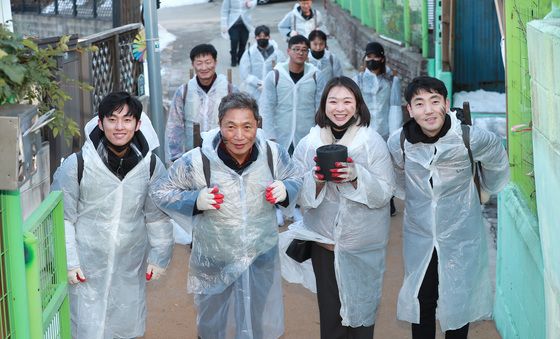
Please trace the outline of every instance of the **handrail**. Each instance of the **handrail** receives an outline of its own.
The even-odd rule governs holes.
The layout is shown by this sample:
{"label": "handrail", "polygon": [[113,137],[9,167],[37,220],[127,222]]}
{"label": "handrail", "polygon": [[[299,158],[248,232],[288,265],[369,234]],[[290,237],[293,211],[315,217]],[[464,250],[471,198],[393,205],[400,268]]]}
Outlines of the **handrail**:
{"label": "handrail", "polygon": [[81,46],[92,44],[99,41],[105,40],[114,36],[129,32],[131,31],[140,29],[143,26],[139,23],[132,23],[122,26],[118,27],[101,32],[87,36],[83,38],[79,39],[79,43],[83,45]]}

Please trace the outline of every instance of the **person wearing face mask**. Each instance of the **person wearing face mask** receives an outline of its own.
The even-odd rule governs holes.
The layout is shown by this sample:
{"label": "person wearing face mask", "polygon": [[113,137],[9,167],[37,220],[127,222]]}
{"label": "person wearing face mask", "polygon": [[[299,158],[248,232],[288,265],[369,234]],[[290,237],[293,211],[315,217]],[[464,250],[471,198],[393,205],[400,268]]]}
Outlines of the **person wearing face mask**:
{"label": "person wearing face mask", "polygon": [[224,0],[221,9],[221,25],[222,35],[226,38],[226,32],[229,36],[230,42],[231,66],[233,67],[237,66],[244,52],[248,40],[249,32],[253,30],[250,13],[254,9],[257,4],[257,0]]}
{"label": "person wearing face mask", "polygon": [[249,93],[258,101],[261,94],[263,86],[263,81],[268,72],[272,70],[275,65],[286,60],[286,56],[278,47],[277,43],[271,39],[269,27],[262,25],[255,28],[255,35],[256,43],[247,49],[241,58],[239,71],[240,77],[243,81],[241,89]]}
{"label": "person wearing face mask", "polygon": [[[448,93],[444,83],[439,79],[423,76],[412,80],[405,91],[408,112],[412,118],[390,136],[388,144],[397,177],[395,196],[405,200],[405,211],[403,221],[403,242],[404,280],[398,297],[397,316],[399,320],[411,322],[412,339],[434,339],[436,335],[436,316],[447,339],[467,339],[470,322],[492,318],[493,302],[493,291],[490,277],[486,234],[478,192],[473,179],[473,161],[482,163],[481,187],[487,192],[498,193],[509,182],[509,162],[500,137],[486,130],[462,124],[455,112],[449,110]],[[470,149],[467,149],[465,140],[469,140]]]}
{"label": "person wearing face mask", "polygon": [[402,117],[400,79],[392,74],[391,70],[386,64],[386,58],[383,46],[379,43],[375,42],[369,42],[366,47],[364,60],[365,66],[364,71],[359,73],[354,77],[354,81],[358,84],[363,94],[365,101],[372,116],[372,124],[374,129],[386,140],[391,132],[401,127],[402,123]]}
{"label": "person wearing face mask", "polygon": [[319,69],[318,83],[321,84],[319,90],[321,94],[325,85],[331,78],[342,76],[342,67],[339,58],[328,50],[327,41],[327,36],[322,30],[313,30],[309,35],[308,39],[310,42],[310,51],[308,58],[308,62],[312,64]]}
{"label": "person wearing face mask", "polygon": [[[387,244],[389,235],[389,202],[395,186],[393,169],[386,143],[370,124],[370,114],[357,85],[350,77],[334,77],[326,84],[315,118],[316,124],[298,144],[294,152],[293,158],[303,183],[298,201],[303,214],[303,220],[281,234],[281,243],[289,242],[284,233],[292,232],[291,238],[311,241],[311,261],[315,277],[320,319],[321,339],[373,339],[376,312],[380,302]],[[327,182],[316,161],[317,148],[332,144],[345,145],[348,151],[348,160],[338,163],[329,171],[334,178]],[[281,265],[302,265],[287,257]]]}

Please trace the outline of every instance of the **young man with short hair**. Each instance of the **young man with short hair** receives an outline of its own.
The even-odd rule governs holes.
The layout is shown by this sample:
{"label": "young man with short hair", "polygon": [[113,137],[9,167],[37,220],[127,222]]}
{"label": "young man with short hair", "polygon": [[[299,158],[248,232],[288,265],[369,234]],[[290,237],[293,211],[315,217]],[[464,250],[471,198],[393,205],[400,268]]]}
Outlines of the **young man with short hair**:
{"label": "young man with short hair", "polygon": [[173,164],[166,179],[162,181],[150,194],[158,205],[174,217],[193,217],[193,245],[188,272],[188,292],[193,293],[197,312],[197,326],[199,338],[277,338],[283,334],[284,322],[278,243],[278,235],[275,216],[275,205],[286,207],[294,202],[301,186],[301,181],[287,152],[283,147],[266,139],[258,128],[260,117],[256,102],[248,93],[240,92],[223,97],[219,107],[219,128],[208,132],[201,148],[191,150]]}
{"label": "young man with short hair", "polygon": [[165,166],[153,152],[159,145],[157,136],[147,116],[142,113],[142,103],[127,92],[115,92],[107,95],[100,103],[97,117],[88,122],[85,128],[86,142],[80,152],[69,156],[55,173],[52,190],[62,190],[64,197],[64,212],[72,334],[73,338],[128,338],[144,336],[146,314],[145,287],[147,279],[157,279],[162,275],[171,259],[173,244],[173,233],[169,218],[157,208],[148,194],[149,187],[166,174]]}
{"label": "young man with short hair", "polygon": [[249,93],[258,101],[261,94],[263,86],[263,81],[265,77],[272,69],[275,64],[285,61],[286,57],[282,51],[280,51],[276,42],[270,38],[270,30],[266,25],[262,25],[255,28],[255,37],[256,43],[247,49],[241,58],[239,71],[241,80],[243,79],[242,89]]}
{"label": "young man with short hair", "polygon": [[408,111],[412,119],[390,136],[388,143],[398,180],[396,196],[405,200],[405,210],[403,224],[404,282],[399,294],[397,309],[398,319],[412,323],[412,339],[435,338],[436,313],[446,338],[467,338],[469,322],[492,318],[493,296],[488,267],[488,256],[486,236],[479,197],[473,178],[473,169],[480,161],[481,169],[481,186],[486,192],[497,193],[507,184],[509,177],[509,165],[506,153],[498,136],[488,131],[472,126],[463,125],[454,112],[449,110],[449,101],[444,83],[437,79],[423,76],[413,79],[405,91]]}
{"label": "young man with short hair", "polygon": [[189,150],[193,148],[193,123],[199,123],[201,131],[207,131],[218,126],[217,116],[219,101],[235,88],[229,84],[226,75],[216,74],[217,58],[217,52],[212,44],[201,44],[194,47],[190,53],[190,59],[195,72],[195,77],[182,85],[176,90],[170,106],[165,134],[167,161],[173,161]]}
{"label": "young man with short hair", "polygon": [[309,49],[309,41],[303,35],[297,35],[289,39],[287,53],[289,58],[287,62],[278,64],[273,71],[269,72],[265,79],[263,90],[259,103],[263,118],[263,129],[269,138],[274,140],[289,150],[290,154],[298,143],[309,131],[314,125],[314,119],[321,93],[319,92],[317,68],[306,62]]}

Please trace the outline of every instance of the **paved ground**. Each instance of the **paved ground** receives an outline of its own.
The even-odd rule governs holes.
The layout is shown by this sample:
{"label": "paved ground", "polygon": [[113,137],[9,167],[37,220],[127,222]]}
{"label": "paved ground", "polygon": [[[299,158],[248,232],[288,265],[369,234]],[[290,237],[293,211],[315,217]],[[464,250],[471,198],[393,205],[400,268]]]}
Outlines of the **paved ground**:
{"label": "paved ground", "polygon": [[[217,70],[224,73],[229,66],[229,42],[219,36],[219,19],[220,1],[214,3],[159,9],[159,23],[178,38],[161,54],[164,103],[170,100],[176,88],[188,78],[190,63],[188,56],[190,49],[197,44],[207,42],[214,44],[218,50],[219,65]],[[194,309],[192,296],[186,294],[186,277],[189,251],[186,246],[176,245],[172,262],[165,277],[158,281],[150,283],[148,289],[148,316],[146,338],[196,338],[196,314]],[[402,214],[392,218],[391,232],[387,255],[387,267],[382,295],[382,300],[375,327],[375,338],[410,338],[409,324],[396,320],[396,301],[403,274],[401,240]],[[318,311],[315,295],[299,285],[284,283],[285,321],[286,326],[284,338],[319,338],[319,328]],[[284,50],[287,46],[277,32],[276,24],[287,11],[293,6],[293,2],[281,2],[257,7],[253,15],[254,24],[268,24],[271,28],[273,37]],[[470,339],[494,339],[499,338],[493,322],[485,321],[471,325]],[[329,43],[330,49],[339,55],[343,55],[334,39]],[[345,74],[350,75],[355,71],[346,61]],[[234,82],[238,82],[237,67],[233,70]],[[397,202],[397,209],[402,212],[402,204]],[[315,1],[319,9],[322,1]],[[444,337],[439,333],[437,339]]]}

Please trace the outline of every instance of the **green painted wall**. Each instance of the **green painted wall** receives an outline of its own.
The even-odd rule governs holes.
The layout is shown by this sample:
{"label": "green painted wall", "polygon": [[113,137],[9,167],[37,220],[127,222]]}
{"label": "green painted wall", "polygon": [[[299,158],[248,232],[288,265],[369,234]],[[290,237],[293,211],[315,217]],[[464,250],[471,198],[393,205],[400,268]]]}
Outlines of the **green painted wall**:
{"label": "green painted wall", "polygon": [[[538,43],[527,44],[527,23],[535,19],[542,19],[551,9],[551,0],[507,0],[505,4],[506,46],[506,78],[509,156],[511,165],[512,183],[500,196],[498,210],[498,242],[496,299],[494,316],[497,327],[504,339],[515,338],[558,338],[558,334],[553,335],[550,328],[558,325],[558,293],[552,283],[558,282],[558,270],[547,270],[546,258],[559,257],[558,251],[548,247],[546,243],[557,244],[560,239],[558,231],[552,235],[543,233],[545,228],[543,221],[557,209],[553,204],[557,201],[560,188],[554,191],[553,181],[557,180],[558,166],[560,159],[554,159],[540,129],[545,127],[553,135],[557,135],[560,127],[551,120],[559,112],[560,106],[554,108],[544,124],[540,120],[542,116],[534,116],[534,108],[540,104],[550,111],[551,96],[545,91],[539,91],[529,71],[529,48],[534,54],[552,58]],[[543,82],[548,84],[554,69],[552,59],[545,65],[545,58],[536,62]],[[527,131],[511,131],[517,125],[532,127]],[[558,220],[557,216],[551,220],[557,226]],[[544,209],[546,214],[540,213]],[[539,212],[537,217],[537,204]]]}
{"label": "green painted wall", "polygon": [[515,184],[511,184],[499,195],[498,204],[498,240],[496,276],[496,290],[494,316],[496,326],[503,339],[545,339],[545,316],[542,255],[538,230],[538,223],[536,217],[528,207],[521,192]]}
{"label": "green painted wall", "polygon": [[506,48],[506,77],[508,124],[509,130],[508,143],[509,157],[511,165],[512,181],[519,186],[523,196],[532,211],[536,213],[536,208],[533,160],[532,132],[511,132],[511,127],[522,124],[530,125],[532,120],[531,105],[531,91],[528,64],[526,25],[529,21],[543,18],[551,9],[551,0],[507,0],[505,4]]}
{"label": "green painted wall", "polygon": [[533,146],[536,190],[538,203],[537,207],[543,262],[544,289],[546,310],[546,328],[547,338],[560,338],[560,248],[558,244],[560,240],[560,232],[557,208],[557,204],[560,199],[560,56],[560,12],[557,20],[538,20],[530,22],[527,28],[529,59],[529,69],[531,78],[533,123]]}

